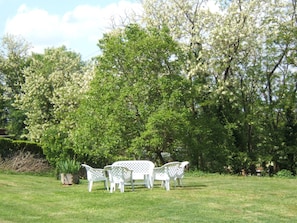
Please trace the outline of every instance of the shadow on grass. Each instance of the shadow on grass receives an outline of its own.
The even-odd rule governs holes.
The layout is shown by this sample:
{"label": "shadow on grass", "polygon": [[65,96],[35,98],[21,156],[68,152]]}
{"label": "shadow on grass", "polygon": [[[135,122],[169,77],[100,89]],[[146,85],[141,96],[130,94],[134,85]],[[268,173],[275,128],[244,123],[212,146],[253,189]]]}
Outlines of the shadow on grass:
{"label": "shadow on grass", "polygon": [[[171,184],[170,186],[170,190],[197,190],[202,189],[208,187],[208,185],[199,183],[195,184],[193,184],[193,183],[189,185],[185,184],[182,186],[176,186],[175,188],[174,184]],[[125,192],[134,192],[146,190],[166,190],[159,184],[154,184],[153,188],[147,188],[143,185],[134,185],[134,191],[132,191],[132,189],[130,185],[125,185]],[[96,192],[103,191],[110,192],[110,191],[106,189],[103,185],[94,184],[92,190],[92,192]],[[116,192],[119,192],[118,186],[116,189]],[[87,183],[85,183],[86,187],[86,191],[87,189]]]}
{"label": "shadow on grass", "polygon": [[192,184],[190,185],[176,186],[176,188],[174,188],[174,186],[171,187],[173,190],[176,189],[183,190],[183,189],[186,190],[197,190],[202,189],[207,187],[207,185],[203,184]]}

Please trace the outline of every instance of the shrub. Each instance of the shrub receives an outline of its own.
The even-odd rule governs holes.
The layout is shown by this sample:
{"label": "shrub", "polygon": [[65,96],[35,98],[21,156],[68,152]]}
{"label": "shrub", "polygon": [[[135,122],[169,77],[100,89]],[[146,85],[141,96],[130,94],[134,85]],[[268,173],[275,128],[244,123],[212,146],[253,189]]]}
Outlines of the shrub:
{"label": "shrub", "polygon": [[4,159],[12,157],[16,155],[22,151],[24,152],[28,152],[33,155],[43,158],[45,158],[42,148],[40,144],[28,141],[18,140],[14,140],[7,138],[0,138],[0,156]]}
{"label": "shrub", "polygon": [[291,171],[286,169],[283,169],[281,170],[276,173],[276,177],[283,178],[293,178],[294,177],[292,172]]}
{"label": "shrub", "polygon": [[3,159],[12,155],[14,150],[14,147],[13,140],[6,138],[0,138],[0,157],[4,158]]}
{"label": "shrub", "polygon": [[40,144],[33,142],[21,140],[15,140],[17,141],[13,141],[16,151],[21,151],[30,152],[31,154],[35,154],[40,156],[42,157],[46,157],[43,154],[43,150]]}

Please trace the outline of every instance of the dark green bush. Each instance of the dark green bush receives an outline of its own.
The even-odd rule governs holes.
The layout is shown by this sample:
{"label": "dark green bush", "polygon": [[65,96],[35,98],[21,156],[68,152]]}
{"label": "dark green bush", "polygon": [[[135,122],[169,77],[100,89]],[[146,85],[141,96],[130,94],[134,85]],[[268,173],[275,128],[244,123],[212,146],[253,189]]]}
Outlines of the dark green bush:
{"label": "dark green bush", "polygon": [[13,140],[12,140],[8,138],[0,138],[0,157],[5,158],[11,156],[15,150],[14,149],[15,146],[14,145]]}
{"label": "dark green bush", "polygon": [[33,142],[17,140],[13,140],[8,138],[0,138],[0,156],[4,159],[8,157],[10,157],[21,151],[26,152],[30,152],[30,153],[43,158],[45,157],[43,153],[43,151],[41,145],[38,144]]}
{"label": "dark green bush", "polygon": [[36,155],[43,156],[44,158],[43,151],[43,150],[40,144],[33,142],[26,141],[20,140],[15,140],[17,141],[13,141],[14,145],[15,145],[16,151],[20,151],[29,152]]}

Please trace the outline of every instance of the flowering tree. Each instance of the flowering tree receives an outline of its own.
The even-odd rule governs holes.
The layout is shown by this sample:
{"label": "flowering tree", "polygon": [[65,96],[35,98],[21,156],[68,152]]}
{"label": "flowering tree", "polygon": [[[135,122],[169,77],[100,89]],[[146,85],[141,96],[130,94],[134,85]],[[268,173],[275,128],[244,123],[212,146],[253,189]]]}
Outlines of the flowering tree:
{"label": "flowering tree", "polygon": [[[296,126],[296,115],[291,116],[296,110],[296,65],[294,57],[296,50],[296,2],[291,0],[279,1],[260,0],[238,1],[216,1],[218,4],[216,10],[210,10],[206,7],[215,1],[171,0],[166,1],[160,0],[146,0],[144,4],[145,15],[144,21],[157,27],[169,26],[171,36],[180,43],[185,54],[189,55],[188,62],[184,64],[183,72],[192,83],[191,109],[197,118],[203,117],[205,113],[217,118],[229,134],[230,140],[234,142],[234,147],[229,151],[230,163],[239,154],[246,154],[244,159],[249,160],[245,165],[242,161],[242,167],[261,160],[272,160],[278,163],[283,162],[279,158],[289,156],[294,161],[297,154],[296,141],[292,147],[292,139],[287,146],[289,127],[292,135],[296,135],[296,129],[291,126]],[[208,152],[201,148],[196,161],[205,159]],[[196,134],[197,139],[201,138],[201,134]],[[290,163],[288,168],[294,169]],[[219,152],[216,148],[214,152]]]}
{"label": "flowering tree", "polygon": [[25,117],[23,112],[15,108],[14,105],[15,100],[18,95],[21,94],[21,86],[24,82],[24,74],[23,70],[29,65],[29,59],[28,52],[30,48],[29,44],[25,40],[20,37],[11,35],[5,35],[2,39],[0,49],[0,127],[4,127],[8,129],[10,134],[17,138],[20,138],[24,130],[24,126],[23,122]]}
{"label": "flowering tree", "polygon": [[69,148],[65,147],[65,140],[68,135],[68,131],[72,128],[74,124],[71,120],[71,114],[78,108],[79,99],[84,92],[88,89],[88,84],[92,74],[91,70],[82,62],[79,54],[69,51],[64,47],[54,48],[46,49],[44,54],[33,54],[30,66],[24,70],[25,77],[25,81],[21,86],[22,93],[19,97],[17,103],[18,107],[24,111],[26,115],[25,125],[28,131],[27,135],[28,139],[40,142],[46,147],[45,152],[49,158],[53,158],[57,157],[61,154],[66,153]]}

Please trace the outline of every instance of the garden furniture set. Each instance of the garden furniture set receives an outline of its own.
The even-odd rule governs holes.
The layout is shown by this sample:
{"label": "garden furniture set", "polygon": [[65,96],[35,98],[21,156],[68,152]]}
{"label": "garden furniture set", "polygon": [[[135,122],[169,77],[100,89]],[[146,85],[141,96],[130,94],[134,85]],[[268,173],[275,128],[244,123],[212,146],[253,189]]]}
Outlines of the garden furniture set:
{"label": "garden furniture set", "polygon": [[103,181],[106,189],[113,193],[116,189],[117,185],[121,192],[124,192],[125,185],[131,185],[133,191],[134,189],[134,185],[143,185],[148,188],[153,188],[154,184],[154,181],[161,181],[161,186],[163,186],[167,191],[170,190],[170,181],[174,181],[174,186],[178,185],[182,187],[182,180],[184,176],[184,172],[185,168],[189,163],[188,161],[180,162],[171,162],[167,163],[160,167],[155,167],[154,163],[150,161],[146,160],[125,160],[121,161],[117,161],[111,165],[106,166],[102,169],[94,168],[86,164],[81,165],[86,168],[88,184],[88,191],[91,192],[93,183],[99,181]]}

